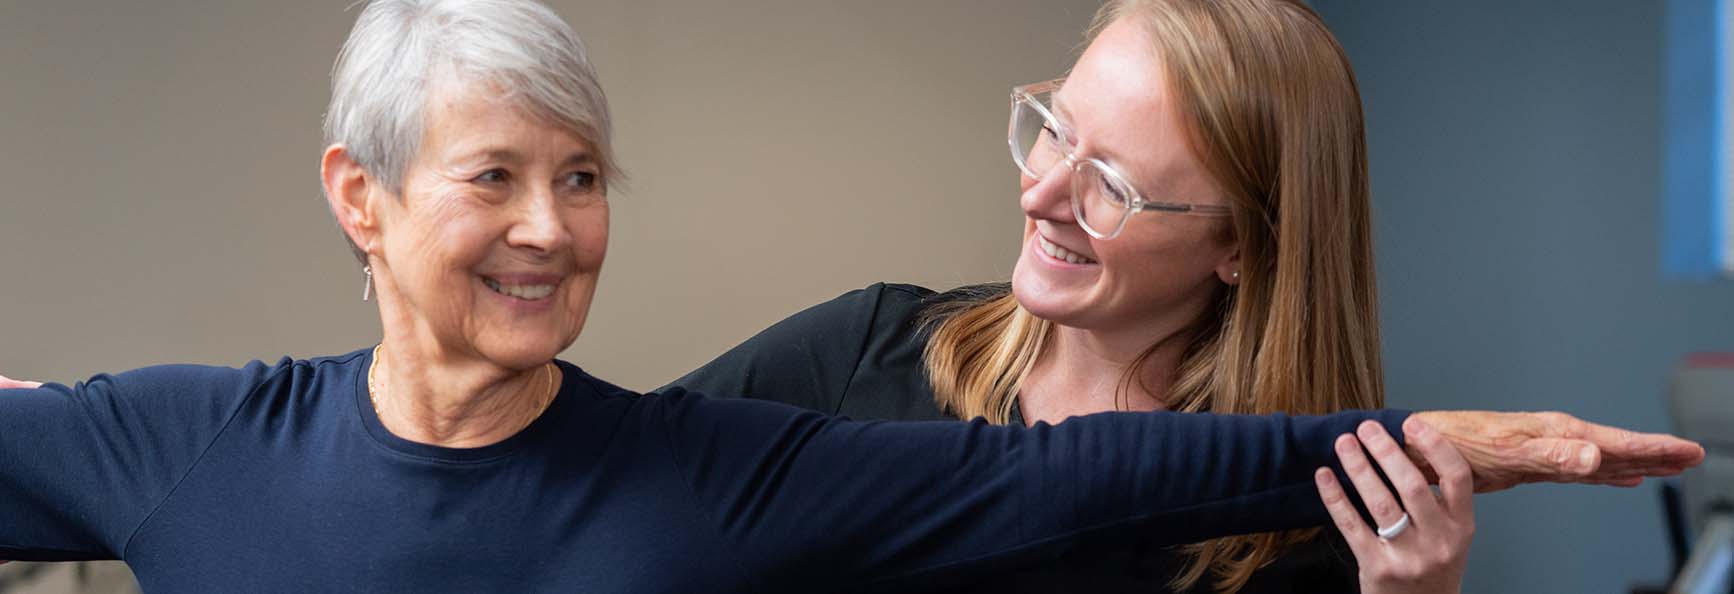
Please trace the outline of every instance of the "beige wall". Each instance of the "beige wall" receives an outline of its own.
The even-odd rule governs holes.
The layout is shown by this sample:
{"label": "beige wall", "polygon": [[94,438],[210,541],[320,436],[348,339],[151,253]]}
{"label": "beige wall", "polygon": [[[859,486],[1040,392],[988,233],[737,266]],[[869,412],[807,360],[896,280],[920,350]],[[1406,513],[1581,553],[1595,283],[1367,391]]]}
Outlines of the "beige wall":
{"label": "beige wall", "polygon": [[[612,101],[629,186],[615,193],[612,249],[589,327],[566,356],[607,378],[642,389],[670,379],[779,318],[843,291],[883,279],[947,286],[1003,277],[1015,256],[1020,223],[1015,176],[1003,142],[1008,86],[1057,75],[1069,62],[1095,1],[1016,0],[732,1],[616,0],[555,5],[588,41]],[[95,372],[177,361],[235,364],[250,359],[340,353],[369,344],[378,336],[373,308],[358,301],[361,276],[343,248],[317,191],[317,160],[329,65],[353,18],[338,2],[0,2],[0,318],[0,373],[70,381]]]}

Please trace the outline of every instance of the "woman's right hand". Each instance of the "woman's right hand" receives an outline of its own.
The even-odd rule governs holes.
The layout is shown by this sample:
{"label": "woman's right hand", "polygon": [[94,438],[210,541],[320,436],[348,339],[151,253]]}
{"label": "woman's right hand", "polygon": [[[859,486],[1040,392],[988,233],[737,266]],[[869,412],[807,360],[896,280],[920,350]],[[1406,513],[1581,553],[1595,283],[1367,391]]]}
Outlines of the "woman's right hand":
{"label": "woman's right hand", "polygon": [[[1357,559],[1361,594],[1460,594],[1468,549],[1474,532],[1472,472],[1468,463],[1437,431],[1412,416],[1403,426],[1409,442],[1437,472],[1441,489],[1435,493],[1422,473],[1409,459],[1401,446],[1374,421],[1362,424],[1355,435],[1344,434],[1335,445],[1344,470],[1383,534],[1376,534],[1362,518],[1331,471],[1323,467],[1314,474],[1319,492],[1336,525]],[[1400,495],[1394,496],[1377,474],[1381,469]],[[1362,448],[1364,443],[1376,464],[1370,463]]]}

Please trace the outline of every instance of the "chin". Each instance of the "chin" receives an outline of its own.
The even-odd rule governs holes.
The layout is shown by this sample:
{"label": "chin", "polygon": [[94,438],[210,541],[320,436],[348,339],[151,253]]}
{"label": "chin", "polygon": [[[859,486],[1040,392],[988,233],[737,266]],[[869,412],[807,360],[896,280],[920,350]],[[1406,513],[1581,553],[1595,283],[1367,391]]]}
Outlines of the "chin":
{"label": "chin", "polygon": [[1085,301],[1081,291],[1057,289],[1035,275],[1023,271],[1021,261],[1019,267],[1014,270],[1011,286],[1013,296],[1024,310],[1037,318],[1064,325],[1070,320],[1076,317],[1084,307],[1080,307]]}
{"label": "chin", "polygon": [[550,337],[519,334],[508,334],[485,342],[477,349],[483,358],[503,368],[523,370],[541,365],[557,357],[564,347]]}

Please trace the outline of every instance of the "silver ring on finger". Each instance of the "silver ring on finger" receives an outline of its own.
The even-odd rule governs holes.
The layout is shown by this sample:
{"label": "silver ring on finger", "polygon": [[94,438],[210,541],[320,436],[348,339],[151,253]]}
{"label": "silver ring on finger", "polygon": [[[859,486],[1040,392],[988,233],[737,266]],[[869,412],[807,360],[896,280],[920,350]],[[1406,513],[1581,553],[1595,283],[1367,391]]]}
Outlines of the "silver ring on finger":
{"label": "silver ring on finger", "polygon": [[1411,522],[1411,518],[1409,514],[1404,512],[1399,519],[1390,526],[1377,528],[1377,537],[1384,541],[1389,541],[1395,538],[1407,530]]}

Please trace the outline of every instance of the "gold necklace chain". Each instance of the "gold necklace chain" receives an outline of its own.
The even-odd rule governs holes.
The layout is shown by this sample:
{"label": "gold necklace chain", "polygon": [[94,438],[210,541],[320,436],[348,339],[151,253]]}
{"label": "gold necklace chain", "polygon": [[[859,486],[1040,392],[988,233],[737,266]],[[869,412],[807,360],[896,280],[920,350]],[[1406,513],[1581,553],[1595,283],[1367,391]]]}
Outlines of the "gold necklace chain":
{"label": "gold necklace chain", "polygon": [[[537,408],[536,412],[524,426],[526,427],[545,412],[557,395],[555,383],[555,365],[552,361],[543,366],[547,378],[545,391],[545,395]],[[384,344],[379,344],[373,350],[367,380],[370,398],[376,417],[381,417],[381,412],[378,399],[380,391],[377,386],[376,377],[376,372],[379,360],[379,353]],[[522,430],[522,426],[517,430]]]}

